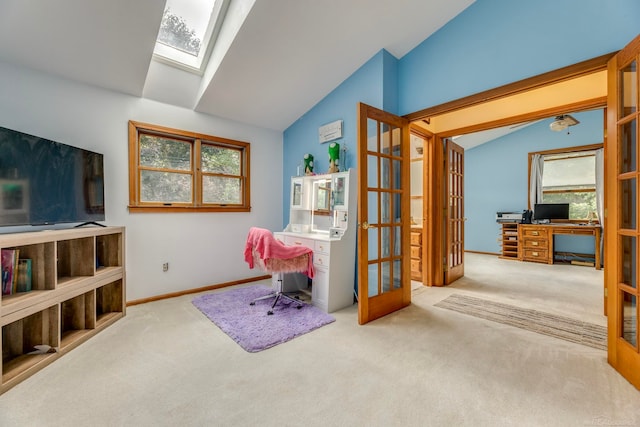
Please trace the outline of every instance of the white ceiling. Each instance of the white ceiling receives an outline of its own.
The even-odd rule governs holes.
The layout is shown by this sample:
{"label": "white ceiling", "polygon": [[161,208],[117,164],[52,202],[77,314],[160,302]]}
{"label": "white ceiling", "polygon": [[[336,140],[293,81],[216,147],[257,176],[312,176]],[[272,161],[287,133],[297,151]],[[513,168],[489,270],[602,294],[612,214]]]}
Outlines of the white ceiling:
{"label": "white ceiling", "polygon": [[152,60],[153,49],[164,7],[164,0],[1,0],[0,5],[0,61],[39,70],[76,81],[136,96],[140,96],[279,131],[284,130],[383,48],[400,58],[471,4],[472,0],[231,0],[229,27],[222,29],[224,51],[214,51],[210,65],[203,77],[178,70]]}

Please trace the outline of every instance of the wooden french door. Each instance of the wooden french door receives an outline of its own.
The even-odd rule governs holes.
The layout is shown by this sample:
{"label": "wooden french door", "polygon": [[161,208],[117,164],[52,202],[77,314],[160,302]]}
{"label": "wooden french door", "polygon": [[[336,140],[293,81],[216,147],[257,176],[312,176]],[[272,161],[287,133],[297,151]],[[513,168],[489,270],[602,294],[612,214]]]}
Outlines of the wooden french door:
{"label": "wooden french door", "polygon": [[446,263],[444,283],[448,285],[464,275],[464,163],[464,149],[460,146],[456,144],[448,137],[445,142],[445,169],[446,177],[444,194],[446,198],[445,231],[446,229],[445,243]]}
{"label": "wooden french door", "polygon": [[640,61],[640,35],[611,59],[608,65],[608,82],[606,166],[607,212],[605,216],[605,281],[608,297],[608,362],[636,387],[640,389],[640,351],[638,339],[638,301],[640,297],[638,263],[640,255],[640,212],[638,200],[640,177],[639,111],[640,85],[637,68]]}
{"label": "wooden french door", "polygon": [[363,104],[358,104],[358,225],[358,322],[363,324],[409,305],[411,300],[410,241],[410,190],[409,125],[408,120]]}

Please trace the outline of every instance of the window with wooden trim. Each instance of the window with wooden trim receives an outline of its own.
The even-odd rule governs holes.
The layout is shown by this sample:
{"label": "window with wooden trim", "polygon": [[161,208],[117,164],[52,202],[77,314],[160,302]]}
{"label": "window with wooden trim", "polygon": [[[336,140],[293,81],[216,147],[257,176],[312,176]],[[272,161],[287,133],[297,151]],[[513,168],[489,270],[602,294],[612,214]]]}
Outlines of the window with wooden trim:
{"label": "window with wooden trim", "polygon": [[241,212],[250,211],[249,163],[250,143],[131,121],[129,125],[129,165],[130,195],[129,208],[130,212],[185,212],[190,211],[207,212],[226,211]]}
{"label": "window with wooden trim", "polygon": [[578,221],[597,220],[596,187],[596,149],[602,148],[602,144],[594,144],[594,145],[575,147],[531,153],[529,153],[529,170],[531,170],[531,160],[533,154],[540,154],[543,158],[544,163],[542,177],[542,203],[569,203],[569,219]]}

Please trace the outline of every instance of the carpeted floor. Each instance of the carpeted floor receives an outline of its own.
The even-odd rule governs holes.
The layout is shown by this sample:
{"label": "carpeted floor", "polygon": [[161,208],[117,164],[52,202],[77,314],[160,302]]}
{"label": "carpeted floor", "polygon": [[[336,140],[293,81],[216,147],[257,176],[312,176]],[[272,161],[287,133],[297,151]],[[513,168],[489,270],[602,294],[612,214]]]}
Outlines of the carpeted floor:
{"label": "carpeted floor", "polygon": [[434,305],[438,307],[520,328],[530,331],[554,337],[606,351],[607,332],[605,327],[565,317],[491,301],[459,294],[453,294]]}

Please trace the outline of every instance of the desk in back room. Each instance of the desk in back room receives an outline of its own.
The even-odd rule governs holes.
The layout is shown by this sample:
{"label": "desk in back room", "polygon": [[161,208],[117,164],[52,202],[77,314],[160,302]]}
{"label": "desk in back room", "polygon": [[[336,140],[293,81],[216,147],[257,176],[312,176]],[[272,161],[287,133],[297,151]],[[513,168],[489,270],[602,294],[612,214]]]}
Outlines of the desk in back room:
{"label": "desk in back room", "polygon": [[595,268],[599,270],[601,266],[600,239],[601,235],[601,229],[599,225],[557,224],[519,224],[518,229],[518,252],[520,260],[553,264],[554,260],[554,241],[553,237],[560,234],[569,235],[590,235],[594,236],[595,261]]}

